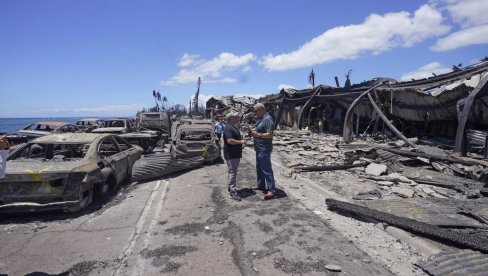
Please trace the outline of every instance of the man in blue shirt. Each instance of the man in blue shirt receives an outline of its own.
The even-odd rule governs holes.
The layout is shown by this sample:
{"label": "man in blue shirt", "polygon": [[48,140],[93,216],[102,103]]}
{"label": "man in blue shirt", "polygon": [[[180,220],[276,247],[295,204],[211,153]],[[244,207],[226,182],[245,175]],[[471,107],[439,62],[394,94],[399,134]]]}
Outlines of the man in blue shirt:
{"label": "man in blue shirt", "polygon": [[220,141],[222,133],[224,129],[225,125],[222,120],[222,117],[218,117],[217,120],[217,121],[214,127],[214,131],[217,136],[219,140]]}
{"label": "man in blue shirt", "polygon": [[251,130],[251,134],[254,138],[254,147],[256,154],[256,163],[257,185],[250,189],[266,191],[266,185],[268,191],[264,197],[264,199],[270,199],[274,198],[276,193],[274,176],[271,164],[271,158],[273,134],[274,122],[270,114],[266,112],[265,106],[261,103],[259,103],[254,106],[255,113],[258,120],[255,128]]}

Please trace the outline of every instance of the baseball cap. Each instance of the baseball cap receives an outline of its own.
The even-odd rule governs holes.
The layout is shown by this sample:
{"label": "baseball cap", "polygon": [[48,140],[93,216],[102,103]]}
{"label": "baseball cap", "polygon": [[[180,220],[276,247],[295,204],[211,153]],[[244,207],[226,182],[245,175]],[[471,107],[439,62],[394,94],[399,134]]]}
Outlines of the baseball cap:
{"label": "baseball cap", "polygon": [[239,114],[236,112],[228,112],[230,113],[226,114],[226,120],[230,120],[230,118],[235,117],[239,117]]}

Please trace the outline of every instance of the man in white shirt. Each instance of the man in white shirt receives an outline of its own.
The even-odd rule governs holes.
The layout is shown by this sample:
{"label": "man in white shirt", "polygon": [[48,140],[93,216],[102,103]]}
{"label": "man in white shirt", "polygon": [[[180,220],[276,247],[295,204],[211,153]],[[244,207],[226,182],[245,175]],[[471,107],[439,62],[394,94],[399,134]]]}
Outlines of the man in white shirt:
{"label": "man in white shirt", "polygon": [[5,176],[6,161],[9,150],[10,144],[6,136],[0,136],[0,179],[4,178]]}

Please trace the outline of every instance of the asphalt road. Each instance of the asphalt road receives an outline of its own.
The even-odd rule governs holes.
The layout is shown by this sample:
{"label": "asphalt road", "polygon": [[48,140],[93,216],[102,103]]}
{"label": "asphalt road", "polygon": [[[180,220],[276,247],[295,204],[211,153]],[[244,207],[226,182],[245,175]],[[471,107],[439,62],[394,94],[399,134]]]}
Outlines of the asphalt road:
{"label": "asphalt road", "polygon": [[[243,200],[238,202],[229,198],[226,191],[226,165],[222,164],[207,166],[159,180],[124,187],[115,195],[108,197],[98,196],[90,208],[78,214],[49,213],[0,217],[0,274],[23,275],[36,272],[40,275],[60,274],[67,275],[280,275],[391,275],[389,271],[374,262],[338,231],[333,228],[323,219],[304,207],[300,201],[288,195],[286,189],[278,183],[279,197],[265,202],[262,192],[254,193],[247,189],[255,179],[252,150],[247,149],[239,169],[238,184]],[[334,273],[334,267],[342,271]]]}

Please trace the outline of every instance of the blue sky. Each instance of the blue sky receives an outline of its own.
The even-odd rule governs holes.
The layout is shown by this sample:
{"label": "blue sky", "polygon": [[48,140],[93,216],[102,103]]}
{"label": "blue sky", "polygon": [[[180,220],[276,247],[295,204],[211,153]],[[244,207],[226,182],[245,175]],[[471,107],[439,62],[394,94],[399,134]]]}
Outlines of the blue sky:
{"label": "blue sky", "polygon": [[0,117],[125,116],[134,115],[137,110],[154,105],[152,90],[158,90],[172,103],[187,104],[196,90],[198,76],[202,78],[200,103],[211,96],[228,95],[244,95],[257,96],[276,93],[283,87],[306,88],[308,84],[308,75],[312,67],[316,75],[315,84],[335,85],[333,76],[338,76],[341,84],[345,81],[345,74],[351,69],[351,83],[357,83],[377,77],[387,77],[404,80],[448,72],[454,64],[470,65],[488,54],[488,0],[437,0],[427,1],[355,0],[351,1],[295,0],[265,1],[261,0],[209,1],[162,1],[87,0],[79,1],[57,0],[6,0],[0,2]]}

